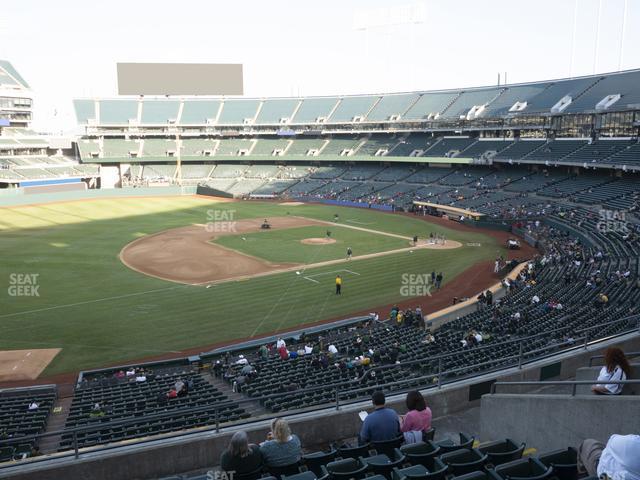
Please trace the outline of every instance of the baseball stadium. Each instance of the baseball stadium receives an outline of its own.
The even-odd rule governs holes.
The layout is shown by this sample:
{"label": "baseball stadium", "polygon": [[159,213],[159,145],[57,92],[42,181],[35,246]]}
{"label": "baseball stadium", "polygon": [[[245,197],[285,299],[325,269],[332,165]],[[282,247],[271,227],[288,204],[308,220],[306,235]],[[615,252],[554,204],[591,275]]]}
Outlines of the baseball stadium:
{"label": "baseball stadium", "polygon": [[[632,0],[599,1],[593,72],[555,71],[510,84],[504,71],[491,86],[443,76],[449,87],[406,90],[397,78],[385,94],[363,70],[355,92],[280,95],[247,64],[197,63],[109,63],[117,72],[118,94],[102,94],[104,79],[85,73],[94,85],[57,98],[72,114],[64,129],[42,127],[38,89],[28,83],[34,59],[9,56],[0,62],[0,467],[0,479],[259,480],[559,480],[640,478],[640,309],[640,68],[640,57],[624,63],[623,48],[637,39],[640,11]],[[372,38],[419,32],[446,7],[427,1],[405,6],[355,0],[343,8],[329,1],[326,13],[354,10],[354,28]],[[590,7],[579,1],[556,12],[572,37],[571,62]],[[618,69],[596,69],[599,42],[607,41],[605,31],[620,36]],[[153,41],[135,55],[164,59]],[[318,56],[318,75],[333,68],[331,56]],[[363,47],[367,59],[378,56],[373,39]],[[611,20],[615,3],[623,20]],[[336,69],[347,52],[336,52]],[[9,19],[25,18],[8,8]],[[474,61],[469,50],[458,61]],[[52,122],[67,122],[55,112]]]}

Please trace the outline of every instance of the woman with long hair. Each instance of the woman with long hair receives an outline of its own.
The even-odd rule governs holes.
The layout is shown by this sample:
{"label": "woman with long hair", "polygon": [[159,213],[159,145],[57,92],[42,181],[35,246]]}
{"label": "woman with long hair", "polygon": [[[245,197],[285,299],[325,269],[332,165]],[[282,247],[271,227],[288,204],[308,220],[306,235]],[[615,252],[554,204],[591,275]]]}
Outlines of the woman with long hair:
{"label": "woman with long hair", "polygon": [[621,394],[623,388],[623,384],[608,384],[607,381],[624,381],[631,375],[631,368],[623,351],[617,347],[610,347],[606,350],[604,359],[605,364],[600,371],[598,378],[598,384],[592,387],[592,391],[597,394],[613,395],[617,395]]}
{"label": "woman with long hair", "polygon": [[[431,409],[427,406],[423,395],[418,391],[410,391],[407,395],[406,400],[407,414],[401,417],[401,430],[403,433],[412,432],[421,432],[428,431],[431,427],[432,414]],[[406,434],[404,438],[408,438]]]}
{"label": "woman with long hair", "polygon": [[299,439],[296,435],[292,434],[288,423],[285,419],[277,418],[272,421],[271,430],[266,441],[260,444],[260,449],[267,467],[283,467],[292,465],[298,463],[301,457],[301,443]]}
{"label": "woman with long hair", "polygon": [[242,431],[238,431],[232,435],[228,448],[222,453],[220,463],[222,471],[229,472],[234,472],[239,475],[247,474],[259,470],[263,464],[263,458],[260,450],[258,446],[254,444],[249,444],[246,432]]}

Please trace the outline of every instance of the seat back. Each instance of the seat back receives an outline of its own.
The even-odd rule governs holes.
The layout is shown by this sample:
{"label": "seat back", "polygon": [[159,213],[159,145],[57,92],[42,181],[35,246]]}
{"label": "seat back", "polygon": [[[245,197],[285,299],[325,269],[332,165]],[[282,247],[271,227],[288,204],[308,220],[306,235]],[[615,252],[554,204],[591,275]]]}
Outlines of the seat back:
{"label": "seat back", "polygon": [[578,476],[577,463],[577,452],[575,448],[571,447],[564,450],[559,450],[538,456],[538,460],[544,465],[553,469],[553,475],[557,477],[560,480],[576,480]]}
{"label": "seat back", "polygon": [[553,471],[552,467],[547,467],[536,458],[526,458],[517,460],[497,466],[494,471],[499,477],[505,480],[545,480],[551,476]]}
{"label": "seat back", "polygon": [[404,437],[402,435],[390,440],[371,443],[372,447],[379,453],[385,454],[391,458],[394,454],[394,450],[400,447],[404,441]]}
{"label": "seat back", "polygon": [[243,473],[236,473],[234,476],[235,479],[240,480],[256,480],[258,479],[262,476],[263,472],[263,468],[261,467],[251,472]]}
{"label": "seat back", "polygon": [[488,455],[489,462],[495,466],[509,462],[521,458],[525,447],[525,444],[518,445],[510,439],[506,439],[503,441],[492,442],[479,447],[478,448],[479,451]]}
{"label": "seat back", "polygon": [[459,443],[457,444],[450,440],[441,441],[436,443],[441,448],[441,453],[446,453],[465,448],[472,448],[475,437],[470,437],[463,433],[459,433]]}
{"label": "seat back", "polygon": [[367,455],[370,448],[369,444],[360,446],[354,447],[347,446],[339,447],[337,451],[339,457],[346,458],[350,458],[357,459]]}
{"label": "seat back", "polygon": [[295,463],[290,465],[274,467],[273,466],[267,467],[268,473],[278,478],[284,476],[289,476],[294,475],[300,472],[300,462]]}
{"label": "seat back", "polygon": [[433,465],[433,458],[440,454],[440,447],[430,441],[425,442],[420,442],[413,444],[401,445],[400,450],[406,457],[409,462],[413,465],[422,465],[429,468]]}
{"label": "seat back", "polygon": [[334,461],[337,455],[337,450],[333,449],[329,452],[314,452],[309,454],[303,455],[302,460],[307,469],[315,473],[318,477],[322,476],[321,466],[333,461]]}
{"label": "seat back", "polygon": [[435,434],[435,428],[431,427],[429,430],[423,431],[423,440],[425,441],[430,440],[431,442],[434,438]]}
{"label": "seat back", "polygon": [[345,458],[347,459],[338,460],[328,463],[324,468],[331,479],[338,480],[347,480],[353,478],[359,479],[364,477],[368,467],[359,460],[351,458]]}
{"label": "seat back", "polygon": [[476,449],[462,449],[440,455],[440,458],[443,463],[447,464],[454,475],[463,475],[477,470],[481,470],[483,466],[487,461],[487,454],[482,453]]}

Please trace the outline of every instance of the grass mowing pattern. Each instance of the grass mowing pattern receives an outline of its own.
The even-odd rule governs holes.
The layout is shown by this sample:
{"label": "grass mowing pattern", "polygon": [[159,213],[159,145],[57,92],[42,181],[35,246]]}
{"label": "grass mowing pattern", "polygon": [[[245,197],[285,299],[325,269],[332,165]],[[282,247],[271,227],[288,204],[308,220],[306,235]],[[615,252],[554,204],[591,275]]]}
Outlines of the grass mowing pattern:
{"label": "grass mowing pattern", "polygon": [[[293,207],[261,202],[220,203],[196,197],[106,199],[1,209],[0,220],[0,320],[2,326],[0,349],[42,348],[59,347],[63,349],[43,374],[48,375],[102,366],[112,363],[271,332],[347,314],[400,300],[401,274],[444,271],[446,282],[476,262],[493,258],[501,248],[491,237],[448,230],[413,218],[367,210],[311,205]],[[482,247],[467,247],[451,250],[420,250],[307,270],[304,275],[327,274],[313,277],[317,284],[291,272],[237,282],[219,284],[209,289],[175,284],[143,275],[127,268],[117,258],[122,247],[140,236],[195,223],[205,223],[212,219],[212,209],[225,210],[236,218],[266,218],[291,214],[331,221],[335,212],[340,214],[340,222],[407,236],[445,233],[448,239],[480,243]],[[11,273],[38,273],[39,297],[12,297],[7,294]],[[335,298],[332,271],[348,269],[361,275],[344,274],[343,297]]]}

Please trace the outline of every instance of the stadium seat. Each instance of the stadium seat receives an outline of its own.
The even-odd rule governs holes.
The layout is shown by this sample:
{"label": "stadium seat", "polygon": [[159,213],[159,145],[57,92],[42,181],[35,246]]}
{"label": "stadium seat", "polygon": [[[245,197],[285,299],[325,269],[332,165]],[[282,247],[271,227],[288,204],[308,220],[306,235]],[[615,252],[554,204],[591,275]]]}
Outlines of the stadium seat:
{"label": "stadium seat", "polygon": [[478,447],[479,451],[488,455],[489,462],[495,466],[521,458],[525,446],[524,442],[519,446],[509,439],[505,439],[504,441],[498,441],[485,444]]}
{"label": "stadium seat", "polygon": [[445,453],[440,456],[441,461],[447,465],[454,476],[463,475],[477,470],[481,470],[483,466],[487,461],[488,455],[476,449],[461,449],[446,453]]}
{"label": "stadium seat", "polygon": [[337,449],[338,456],[342,458],[349,458],[358,459],[367,455],[371,447],[369,444],[354,447],[348,446],[342,446]]}
{"label": "stadium seat", "polygon": [[300,473],[300,462],[295,463],[290,465],[282,466],[272,466],[266,467],[266,470],[272,475],[278,478],[285,476],[291,476]]}
{"label": "stadium seat", "polygon": [[315,480],[319,478],[313,471],[306,471],[304,472],[299,473],[292,475],[282,475],[281,479],[284,480]]}
{"label": "stadium seat", "polygon": [[443,480],[447,473],[449,467],[436,457],[433,461],[431,469],[422,465],[415,465],[402,469],[395,469],[393,472],[393,480]]}
{"label": "stadium seat", "polygon": [[399,467],[405,460],[405,456],[396,448],[391,455],[388,455],[383,453],[361,458],[362,462],[364,463],[376,474],[382,475],[389,479],[391,478],[391,473],[393,469]]}
{"label": "stadium seat", "polygon": [[336,449],[332,449],[328,452],[315,452],[303,455],[302,458],[302,462],[307,469],[315,473],[318,477],[322,476],[322,471],[321,466],[331,462],[335,460],[338,453]]}
{"label": "stadium seat", "polygon": [[537,456],[541,463],[548,467],[552,467],[554,476],[555,476],[560,480],[575,480],[578,478],[577,461],[577,452],[575,448],[571,447],[563,450],[558,450]]}
{"label": "stadium seat", "polygon": [[404,442],[404,436],[401,435],[396,438],[391,440],[379,442],[371,442],[371,447],[381,454],[384,454],[390,457],[395,454],[396,449],[400,448],[400,447]]}
{"label": "stadium seat", "polygon": [[359,479],[364,478],[369,467],[359,459],[351,458],[346,459],[342,459],[331,462],[322,467],[323,472],[323,476],[328,476],[334,480],[340,480]]}
{"label": "stadium seat", "polygon": [[553,472],[552,467],[547,467],[535,458],[524,458],[522,459],[513,461],[498,466],[492,471],[496,480],[545,480],[551,477]]}
{"label": "stadium seat", "polygon": [[474,437],[470,437],[463,433],[459,433],[459,443],[457,444],[449,439],[444,440],[436,442],[436,443],[440,448],[442,454],[450,452],[461,449],[470,449],[473,444],[475,439]]}
{"label": "stadium seat", "polygon": [[424,442],[420,442],[413,444],[401,445],[400,450],[406,457],[409,462],[414,465],[422,465],[428,468],[429,466],[433,464],[433,458],[440,454],[440,447],[429,441]]}

